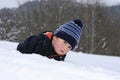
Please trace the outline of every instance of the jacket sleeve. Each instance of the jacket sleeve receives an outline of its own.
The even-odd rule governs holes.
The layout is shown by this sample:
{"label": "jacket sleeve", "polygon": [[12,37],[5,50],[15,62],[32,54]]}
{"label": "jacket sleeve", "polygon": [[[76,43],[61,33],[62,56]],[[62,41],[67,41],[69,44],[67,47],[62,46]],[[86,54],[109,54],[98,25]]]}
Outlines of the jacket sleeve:
{"label": "jacket sleeve", "polygon": [[67,56],[65,55],[61,56],[58,56],[54,57],[55,60],[60,61],[64,61],[65,57]]}
{"label": "jacket sleeve", "polygon": [[22,53],[27,53],[31,54],[29,53],[34,53],[34,49],[38,41],[36,40],[39,40],[39,36],[32,36],[28,37],[25,41],[24,39],[24,42],[19,43],[17,47],[17,50],[21,52]]}

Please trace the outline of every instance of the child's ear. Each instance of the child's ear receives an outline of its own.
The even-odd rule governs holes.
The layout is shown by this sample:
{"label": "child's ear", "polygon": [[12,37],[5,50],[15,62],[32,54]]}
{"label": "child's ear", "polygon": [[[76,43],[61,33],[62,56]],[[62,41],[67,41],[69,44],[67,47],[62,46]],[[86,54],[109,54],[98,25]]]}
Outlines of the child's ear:
{"label": "child's ear", "polygon": [[57,39],[59,38],[57,36],[53,36]]}
{"label": "child's ear", "polygon": [[53,36],[53,39],[56,40],[59,38],[57,36]]}

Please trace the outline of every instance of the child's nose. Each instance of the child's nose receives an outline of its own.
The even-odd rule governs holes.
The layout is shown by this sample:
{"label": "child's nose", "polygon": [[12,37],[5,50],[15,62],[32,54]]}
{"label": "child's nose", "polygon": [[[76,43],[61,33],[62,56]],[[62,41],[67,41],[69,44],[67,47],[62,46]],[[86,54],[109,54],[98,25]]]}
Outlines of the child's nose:
{"label": "child's nose", "polygon": [[65,53],[65,51],[63,50],[60,51],[63,53]]}
{"label": "child's nose", "polygon": [[64,51],[66,52],[70,51],[69,50],[68,46],[65,46]]}

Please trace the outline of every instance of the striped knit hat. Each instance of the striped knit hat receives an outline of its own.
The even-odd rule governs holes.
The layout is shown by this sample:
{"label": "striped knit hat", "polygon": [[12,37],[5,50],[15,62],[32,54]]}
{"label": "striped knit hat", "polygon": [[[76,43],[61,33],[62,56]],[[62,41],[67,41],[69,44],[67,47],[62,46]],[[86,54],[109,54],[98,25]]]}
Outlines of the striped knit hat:
{"label": "striped knit hat", "polygon": [[54,35],[66,41],[72,46],[72,50],[75,49],[78,44],[80,40],[80,36],[82,31],[82,26],[83,26],[81,21],[79,19],[75,19],[77,20],[70,21],[62,25],[57,29],[55,30]]}

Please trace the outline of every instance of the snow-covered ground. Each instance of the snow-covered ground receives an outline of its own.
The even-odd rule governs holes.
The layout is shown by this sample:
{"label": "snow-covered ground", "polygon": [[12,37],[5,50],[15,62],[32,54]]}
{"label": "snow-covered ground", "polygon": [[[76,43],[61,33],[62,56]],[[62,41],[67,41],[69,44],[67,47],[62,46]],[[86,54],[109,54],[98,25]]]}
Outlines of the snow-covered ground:
{"label": "snow-covered ground", "polygon": [[85,54],[81,52],[78,53],[74,52],[69,52],[64,62],[62,61],[56,61],[52,59],[49,59],[40,55],[34,54],[22,54],[16,50],[16,47],[18,43],[9,42],[5,41],[0,41],[0,80],[120,80],[120,57],[104,56],[99,55]]}

